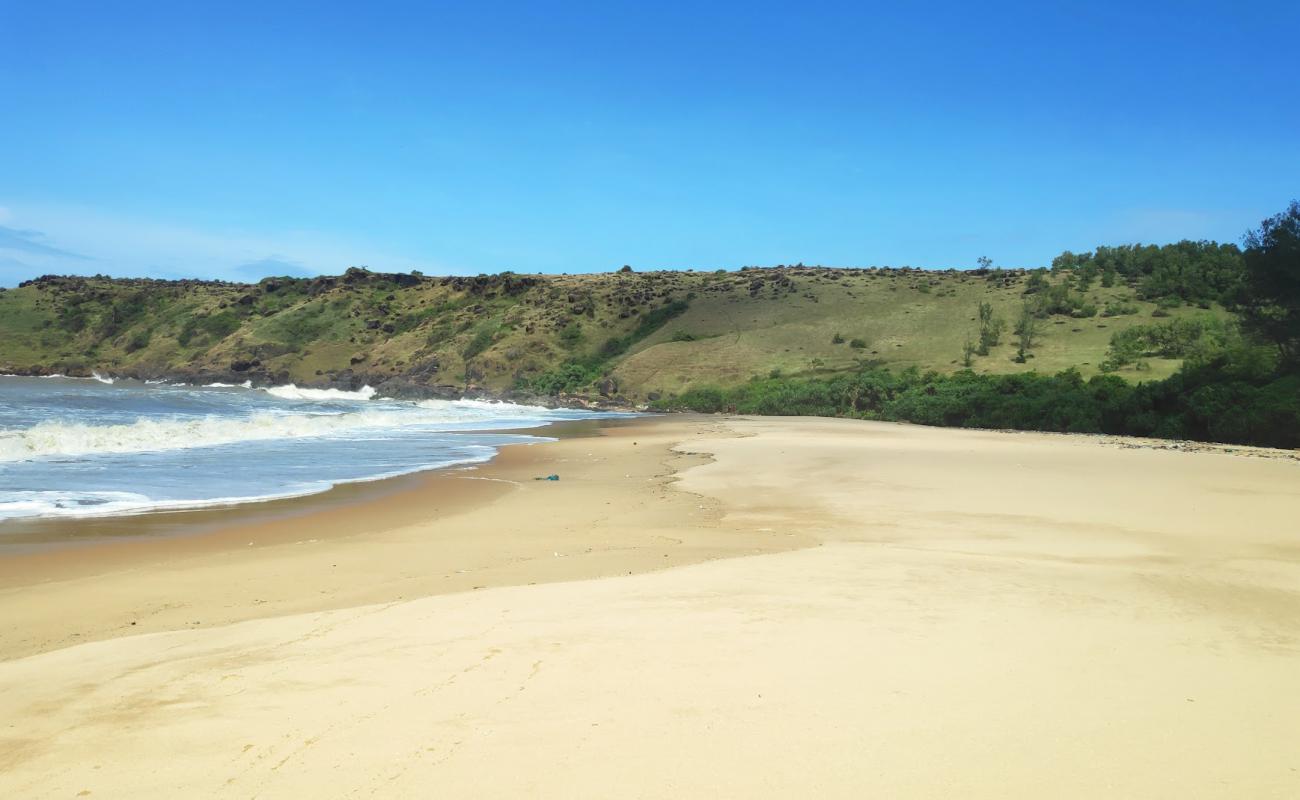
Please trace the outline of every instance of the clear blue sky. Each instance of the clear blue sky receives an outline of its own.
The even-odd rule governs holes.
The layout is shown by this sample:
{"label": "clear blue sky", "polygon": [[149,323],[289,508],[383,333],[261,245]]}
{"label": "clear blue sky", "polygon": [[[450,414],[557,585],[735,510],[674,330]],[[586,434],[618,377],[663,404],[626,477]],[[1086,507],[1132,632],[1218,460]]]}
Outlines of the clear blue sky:
{"label": "clear blue sky", "polygon": [[381,3],[0,2],[0,285],[47,272],[224,277],[340,271],[350,265],[444,273],[722,267],[784,263],[969,267],[985,253],[1004,266],[1041,265],[1060,251],[1110,243],[1206,238],[1231,241],[1300,193],[1300,86],[1294,78],[1298,3],[758,3]]}

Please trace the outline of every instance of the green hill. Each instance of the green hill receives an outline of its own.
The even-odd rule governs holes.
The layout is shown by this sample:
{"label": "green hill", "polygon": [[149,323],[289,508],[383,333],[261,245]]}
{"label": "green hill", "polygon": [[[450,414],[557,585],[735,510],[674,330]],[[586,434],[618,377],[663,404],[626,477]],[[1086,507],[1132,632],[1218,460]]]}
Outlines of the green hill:
{"label": "green hill", "polygon": [[[632,272],[580,275],[500,275],[444,278],[349,269],[343,276],[306,279],[269,278],[255,284],[46,276],[0,292],[0,372],[89,374],[356,387],[366,383],[390,394],[524,393],[619,397],[635,403],[704,386],[725,387],[768,376],[829,376],[869,365],[947,373],[965,369],[964,346],[979,339],[979,306],[984,303],[1005,326],[998,342],[969,362],[975,373],[1054,372],[1073,367],[1086,377],[1099,372],[1115,333],[1172,319],[1232,319],[1217,303],[1142,299],[1140,275],[1098,283],[1076,264],[1053,271],[854,269],[789,266],[722,272]],[[1166,377],[1179,368],[1179,357],[1151,352],[1116,371],[1129,380]],[[1020,362],[1014,326],[1027,303],[1036,308],[1036,341]]]}

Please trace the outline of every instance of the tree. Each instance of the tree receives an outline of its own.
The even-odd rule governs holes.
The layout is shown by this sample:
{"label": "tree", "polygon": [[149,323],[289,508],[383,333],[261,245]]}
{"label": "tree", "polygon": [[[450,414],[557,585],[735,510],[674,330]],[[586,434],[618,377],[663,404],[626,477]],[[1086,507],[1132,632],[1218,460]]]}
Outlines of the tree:
{"label": "tree", "polygon": [[1239,295],[1239,305],[1245,327],[1259,338],[1276,345],[1284,362],[1293,363],[1300,359],[1300,202],[1292,201],[1287,210],[1263,221],[1258,229],[1249,231],[1244,238],[1244,284]]}
{"label": "tree", "polygon": [[1001,318],[994,315],[992,305],[986,302],[980,302],[978,309],[978,313],[980,325],[979,334],[979,343],[975,353],[979,355],[987,355],[992,347],[999,344],[1001,334],[1005,327],[1005,323]]}
{"label": "tree", "polygon": [[976,348],[970,336],[967,336],[963,345],[962,356],[962,362],[964,367],[969,368],[972,366],[973,356],[976,352]]}
{"label": "tree", "polygon": [[1031,304],[1025,302],[1014,333],[1018,336],[1018,350],[1015,360],[1019,363],[1024,363],[1030,356],[1030,350],[1032,349],[1037,332],[1038,319]]}
{"label": "tree", "polygon": [[980,256],[977,260],[980,269],[987,270],[991,268],[993,263],[992,259],[986,256]]}

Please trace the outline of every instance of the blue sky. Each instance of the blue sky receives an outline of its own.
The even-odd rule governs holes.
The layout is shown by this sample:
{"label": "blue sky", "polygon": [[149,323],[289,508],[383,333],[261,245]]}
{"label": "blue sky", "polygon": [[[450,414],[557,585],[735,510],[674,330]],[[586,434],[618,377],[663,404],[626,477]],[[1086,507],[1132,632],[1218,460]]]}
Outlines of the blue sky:
{"label": "blue sky", "polygon": [[237,278],[338,272],[350,265],[436,273],[601,271],[616,268],[713,268],[775,263],[969,267],[984,253],[1005,266],[1042,265],[1060,251],[1110,243],[1206,238],[1231,241],[1300,193],[1300,86],[1294,81],[1294,31],[1300,29],[1300,4],[1292,3],[625,3],[119,3],[0,0],[0,285],[48,272]]}

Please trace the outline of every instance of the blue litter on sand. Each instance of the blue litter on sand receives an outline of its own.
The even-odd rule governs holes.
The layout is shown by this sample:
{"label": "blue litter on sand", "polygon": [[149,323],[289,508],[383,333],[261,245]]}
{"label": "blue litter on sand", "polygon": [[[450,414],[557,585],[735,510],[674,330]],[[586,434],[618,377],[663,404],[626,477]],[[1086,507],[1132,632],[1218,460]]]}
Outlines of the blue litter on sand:
{"label": "blue litter on sand", "polygon": [[560,480],[558,474],[553,474],[543,477],[537,477],[533,479],[535,480],[558,481]]}

